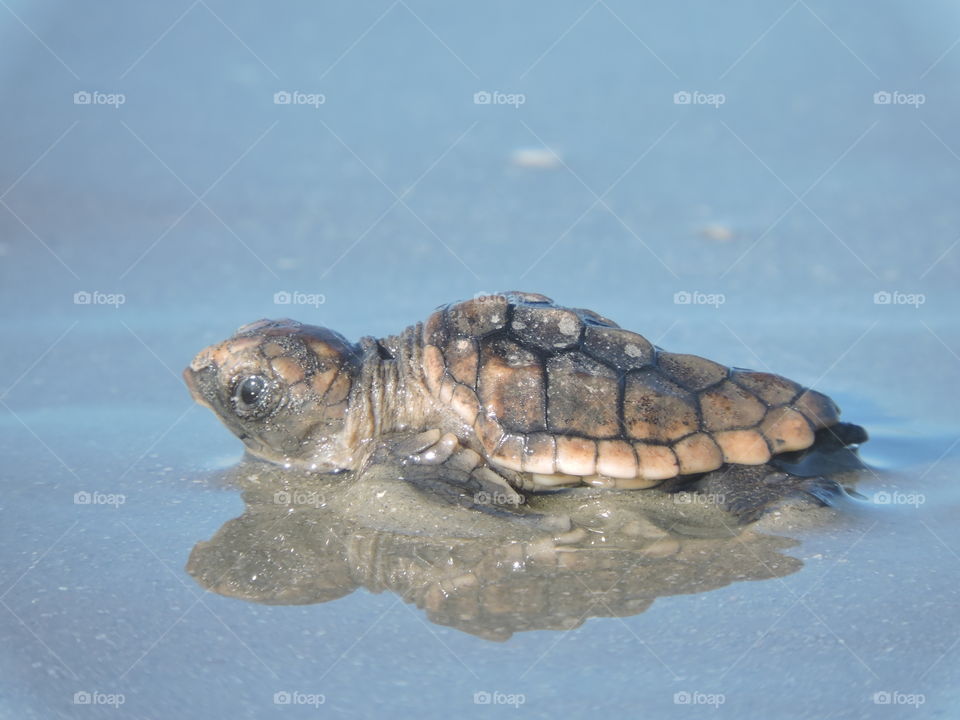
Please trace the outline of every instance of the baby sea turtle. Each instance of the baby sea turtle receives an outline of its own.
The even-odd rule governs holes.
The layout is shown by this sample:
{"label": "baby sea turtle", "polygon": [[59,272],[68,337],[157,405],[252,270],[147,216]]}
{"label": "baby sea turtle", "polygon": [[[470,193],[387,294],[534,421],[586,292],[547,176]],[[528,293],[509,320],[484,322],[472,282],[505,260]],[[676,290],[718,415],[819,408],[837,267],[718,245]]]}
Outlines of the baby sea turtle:
{"label": "baby sea turtle", "polygon": [[591,311],[561,307],[543,295],[510,291],[441,307],[426,320],[384,340],[366,337],[354,345],[332,330],[288,320],[261,320],[240,328],[232,338],[199,352],[183,375],[196,401],[211,408],[257,457],[289,467],[325,472],[360,469],[370,462],[396,461],[419,478],[482,491],[506,504],[522,502],[522,492],[585,484],[610,489],[677,488],[684,482],[722,469],[718,482],[729,491],[739,484],[774,485],[771,457],[825,443],[837,448],[867,439],[861,428],[839,422],[839,409],[827,396],[774,374],[727,367],[700,357],[663,351],[644,338]]}

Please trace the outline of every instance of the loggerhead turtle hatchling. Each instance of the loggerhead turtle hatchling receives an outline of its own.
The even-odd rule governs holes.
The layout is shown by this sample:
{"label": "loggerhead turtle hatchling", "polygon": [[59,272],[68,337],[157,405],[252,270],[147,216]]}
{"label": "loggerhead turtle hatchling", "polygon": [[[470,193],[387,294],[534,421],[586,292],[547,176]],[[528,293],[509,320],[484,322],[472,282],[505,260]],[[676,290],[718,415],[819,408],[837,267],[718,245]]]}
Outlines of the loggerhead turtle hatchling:
{"label": "loggerhead turtle hatchling", "polygon": [[524,492],[585,484],[608,489],[687,488],[692,480],[709,478],[731,504],[758,506],[798,489],[816,494],[816,484],[771,465],[771,457],[820,445],[838,448],[866,440],[862,427],[838,422],[839,409],[827,396],[774,374],[727,367],[697,356],[663,351],[644,338],[589,310],[564,308],[539,293],[510,292],[484,296],[439,308],[428,319],[384,340],[366,337],[354,345],[334,331],[289,320],[261,320],[241,327],[232,338],[199,352],[183,375],[196,401],[212,409],[254,456],[288,467],[325,472],[362,469],[369,462],[397,461],[405,478],[429,478],[434,487],[481,491],[508,504],[522,502]]}

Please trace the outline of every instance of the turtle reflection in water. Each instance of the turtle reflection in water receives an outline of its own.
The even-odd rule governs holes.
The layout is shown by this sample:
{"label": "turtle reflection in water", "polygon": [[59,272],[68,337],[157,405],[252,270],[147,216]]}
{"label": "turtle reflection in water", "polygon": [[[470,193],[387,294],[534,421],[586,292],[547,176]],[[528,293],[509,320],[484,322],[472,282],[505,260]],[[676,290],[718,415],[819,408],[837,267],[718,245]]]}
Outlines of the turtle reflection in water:
{"label": "turtle reflection in water", "polygon": [[[241,488],[246,506],[243,516],[228,521],[210,540],[196,544],[186,568],[201,586],[225,596],[266,604],[292,605],[329,602],[363,588],[375,593],[388,590],[424,610],[429,621],[500,642],[516,632],[547,629],[566,630],[579,626],[590,617],[625,617],[644,612],[658,597],[709,591],[735,582],[781,577],[799,570],[803,561],[783,553],[797,541],[764,533],[770,514],[758,524],[738,525],[720,507],[699,502],[697,493],[616,493],[589,487],[574,488],[562,494],[532,497],[525,523],[512,516],[476,512],[473,508],[440,502],[414,484],[396,481],[396,468],[376,464],[360,475],[345,472],[316,483],[316,476],[249,460],[226,471],[232,484]],[[805,524],[821,519],[819,513],[789,510],[773,525],[779,533],[786,518]]]}
{"label": "turtle reflection in water", "polygon": [[264,320],[242,327],[235,336],[198,354],[183,375],[197,401],[211,408],[256,457],[290,468],[318,472],[361,471],[377,465],[395,466],[403,479],[481,509],[511,511],[537,492],[586,485],[613,491],[659,488],[670,492],[689,487],[716,497],[742,521],[754,519],[773,503],[799,494],[823,500],[838,487],[831,479],[789,471],[782,462],[786,454],[811,448],[830,452],[865,441],[866,433],[858,426],[839,422],[839,410],[828,397],[774,374],[730,368],[696,356],[667,352],[590,310],[562,308],[540,294],[515,292],[481,297],[440,308],[426,320],[384,340],[366,337],[354,345],[333,331],[288,320]]}

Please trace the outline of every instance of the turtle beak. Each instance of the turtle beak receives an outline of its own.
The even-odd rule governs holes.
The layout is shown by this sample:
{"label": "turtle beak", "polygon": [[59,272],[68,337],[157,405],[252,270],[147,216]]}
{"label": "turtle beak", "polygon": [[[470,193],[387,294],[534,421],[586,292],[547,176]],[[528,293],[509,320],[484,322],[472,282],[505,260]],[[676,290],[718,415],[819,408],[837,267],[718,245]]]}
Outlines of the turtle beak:
{"label": "turtle beak", "polygon": [[[212,366],[207,366],[198,371],[189,367],[184,369],[183,376],[185,382],[194,400],[198,403],[212,410],[213,408],[210,402],[208,393],[211,388],[211,384],[215,381],[216,371]],[[207,388],[207,394],[203,391]]]}
{"label": "turtle beak", "polygon": [[218,376],[218,367],[214,364],[201,365],[196,359],[190,367],[185,368],[182,374],[186,385],[195,401],[199,404],[213,411],[219,420],[232,432],[249,446],[253,443],[257,446],[258,441],[247,433],[241,423],[236,418],[227,415],[219,409],[221,402],[219,398]]}

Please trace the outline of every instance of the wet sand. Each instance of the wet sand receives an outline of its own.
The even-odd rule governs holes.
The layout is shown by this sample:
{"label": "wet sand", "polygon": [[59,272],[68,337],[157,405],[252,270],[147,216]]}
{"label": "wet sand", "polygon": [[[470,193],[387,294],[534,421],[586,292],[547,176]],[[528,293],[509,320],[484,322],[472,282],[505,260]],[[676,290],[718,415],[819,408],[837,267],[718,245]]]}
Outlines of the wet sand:
{"label": "wet sand", "polygon": [[[0,118],[0,293],[6,339],[0,346],[2,470],[0,592],[0,715],[15,717],[347,717],[489,715],[491,704],[522,717],[640,714],[646,717],[924,718],[956,715],[960,633],[959,424],[960,334],[956,318],[960,215],[954,196],[960,177],[954,8],[881,4],[652,8],[552,5],[549,11],[503,4],[455,9],[431,5],[344,7],[225,5],[138,9],[111,2],[99,9],[11,2],[0,10],[1,84],[7,109]],[[286,562],[285,546],[315,553],[307,523],[287,540],[267,532],[239,568],[283,569],[293,576],[204,575],[190,553],[248,511],[243,488],[222,481],[222,472],[240,459],[239,443],[188,396],[178,373],[196,351],[257,317],[288,316],[332,327],[352,339],[395,332],[446,301],[512,288],[542,292],[565,304],[592,308],[668,349],[782,374],[827,393],[872,434],[862,455],[874,468],[836,508],[769,515],[743,537],[661,542],[640,522],[607,574],[594,551],[572,553],[583,572],[546,572],[549,543],[496,555],[498,530],[426,547],[422,557],[436,564],[454,545],[455,578],[418,564],[407,528],[376,526],[377,509],[320,520],[342,562],[319,603],[306,563]],[[472,574],[491,596],[465,600]],[[355,538],[358,532],[389,546],[381,552]],[[263,604],[265,594],[309,604]],[[650,564],[623,561],[646,550]],[[393,558],[404,573],[373,563]]]}

